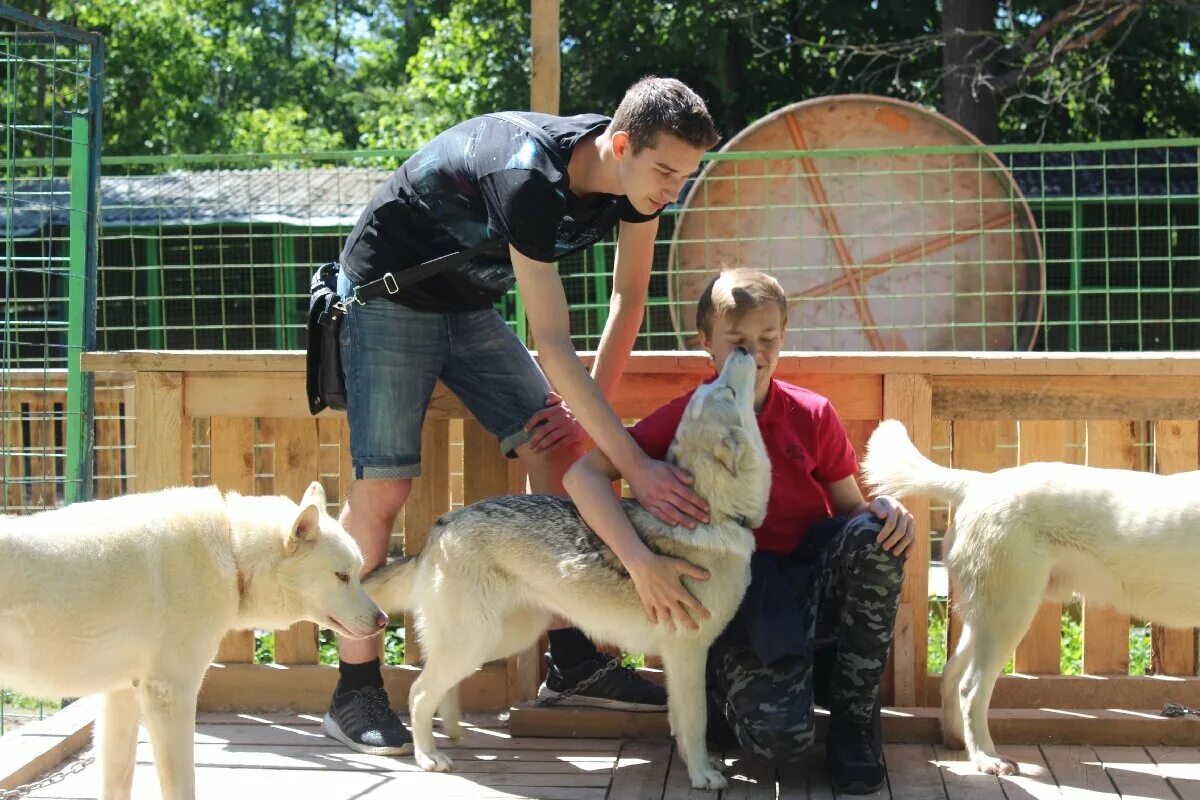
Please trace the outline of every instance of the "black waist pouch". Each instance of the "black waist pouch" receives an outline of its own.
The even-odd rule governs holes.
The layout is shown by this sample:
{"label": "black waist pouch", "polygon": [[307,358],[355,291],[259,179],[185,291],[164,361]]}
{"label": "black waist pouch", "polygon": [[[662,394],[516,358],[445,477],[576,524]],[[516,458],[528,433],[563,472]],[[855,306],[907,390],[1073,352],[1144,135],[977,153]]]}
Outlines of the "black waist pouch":
{"label": "black waist pouch", "polygon": [[346,308],[337,292],[337,281],[340,270],[339,263],[333,262],[322,265],[313,275],[310,287],[310,305],[307,324],[306,361],[306,386],[310,412],[315,415],[324,409],[344,410],[346,406],[346,388],[340,350],[340,334]]}

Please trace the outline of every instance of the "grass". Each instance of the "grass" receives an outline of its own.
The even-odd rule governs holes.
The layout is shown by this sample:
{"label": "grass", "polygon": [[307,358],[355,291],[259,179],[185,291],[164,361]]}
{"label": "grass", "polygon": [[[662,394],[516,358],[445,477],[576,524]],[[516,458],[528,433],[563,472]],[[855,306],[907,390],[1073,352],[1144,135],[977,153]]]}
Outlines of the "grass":
{"label": "grass", "polygon": [[[395,665],[404,663],[405,641],[403,628],[389,627],[385,635],[385,645],[384,664]],[[336,639],[332,631],[325,629],[320,629],[318,642],[319,654],[319,663],[323,665],[336,665],[338,661]],[[256,631],[256,663],[275,663],[275,632]]]}
{"label": "grass", "polygon": [[7,733],[24,723],[50,715],[62,708],[63,702],[57,699],[40,698],[5,690],[0,690],[0,735]]}
{"label": "grass", "polygon": [[[1082,675],[1083,644],[1082,605],[1076,602],[1064,606],[1061,621],[1061,642],[1060,673],[1066,675]],[[932,673],[942,673],[947,657],[947,612],[945,599],[931,598],[929,603],[928,670]],[[1149,626],[1143,622],[1131,621],[1129,633],[1129,675],[1146,675],[1151,660],[1151,642]],[[1006,673],[1012,672],[1012,659],[1005,668]]]}

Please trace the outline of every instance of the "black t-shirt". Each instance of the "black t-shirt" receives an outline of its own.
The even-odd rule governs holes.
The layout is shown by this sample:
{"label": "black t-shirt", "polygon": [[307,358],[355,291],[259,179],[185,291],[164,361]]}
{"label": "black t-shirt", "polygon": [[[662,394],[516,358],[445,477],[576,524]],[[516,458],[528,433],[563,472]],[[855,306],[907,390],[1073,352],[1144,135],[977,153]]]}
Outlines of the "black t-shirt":
{"label": "black t-shirt", "polygon": [[[531,259],[550,263],[597,242],[622,220],[638,222],[655,218],[640,214],[624,196],[601,194],[580,198],[570,191],[567,165],[575,145],[589,135],[604,130],[610,119],[590,114],[563,117],[521,112],[522,116],[543,129],[556,147],[551,151],[531,133],[499,118],[480,116],[444,131],[407,160],[375,193],[346,242],[339,259],[355,284],[369,282],[440,256],[467,249],[487,240],[503,240]],[[506,246],[496,251],[406,287],[391,299],[418,310],[437,311],[481,310],[492,307],[516,281]]]}

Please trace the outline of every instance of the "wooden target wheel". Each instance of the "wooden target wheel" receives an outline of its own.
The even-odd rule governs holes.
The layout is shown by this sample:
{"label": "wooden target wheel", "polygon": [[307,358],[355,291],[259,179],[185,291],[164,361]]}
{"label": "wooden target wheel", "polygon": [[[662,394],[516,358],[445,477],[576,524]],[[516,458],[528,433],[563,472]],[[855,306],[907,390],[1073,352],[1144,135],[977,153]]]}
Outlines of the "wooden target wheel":
{"label": "wooden target wheel", "polygon": [[785,349],[819,351],[973,350],[1006,351],[1033,348],[1041,316],[1045,281],[1042,248],[1031,211],[1010,173],[993,154],[984,151],[950,154],[930,152],[930,148],[981,144],[968,132],[942,115],[909,103],[881,97],[852,95],[826,97],[794,104],[762,118],[732,138],[721,153],[805,150],[813,156],[711,161],[687,194],[670,244],[668,289],[673,323],[682,347],[695,348],[695,302],[709,279],[724,267],[764,269],[782,282],[790,301]]}

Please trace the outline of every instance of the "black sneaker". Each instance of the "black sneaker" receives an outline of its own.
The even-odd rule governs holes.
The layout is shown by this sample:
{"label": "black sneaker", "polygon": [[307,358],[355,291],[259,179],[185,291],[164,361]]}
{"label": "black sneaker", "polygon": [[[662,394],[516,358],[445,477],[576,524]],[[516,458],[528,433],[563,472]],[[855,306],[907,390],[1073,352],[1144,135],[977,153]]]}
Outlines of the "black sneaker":
{"label": "black sneaker", "polygon": [[541,704],[580,707],[592,707],[626,711],[655,712],[667,710],[667,694],[664,688],[643,678],[633,669],[602,657],[589,660],[572,669],[560,670],[547,653],[548,674],[545,682],[539,687],[538,699]]}
{"label": "black sneaker", "polygon": [[870,721],[865,724],[840,715],[831,715],[826,742],[826,765],[834,787],[838,792],[848,794],[869,794],[881,788],[886,780],[887,772],[883,757],[882,738],[878,706]]}
{"label": "black sneaker", "polygon": [[373,686],[334,695],[331,705],[322,722],[322,729],[326,734],[358,752],[375,755],[407,755],[413,752],[412,736],[390,706],[386,692],[383,688]]}

